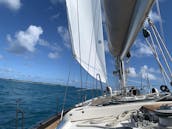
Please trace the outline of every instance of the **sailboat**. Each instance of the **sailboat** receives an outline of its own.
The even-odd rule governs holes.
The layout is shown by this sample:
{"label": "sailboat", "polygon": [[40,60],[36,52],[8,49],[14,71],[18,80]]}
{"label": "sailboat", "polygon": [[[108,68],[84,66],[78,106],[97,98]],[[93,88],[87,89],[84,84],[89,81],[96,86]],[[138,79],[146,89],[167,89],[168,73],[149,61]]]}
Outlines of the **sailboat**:
{"label": "sailboat", "polygon": [[[120,91],[112,91],[111,87],[107,86],[108,94],[103,94],[101,96],[79,103],[75,107],[68,111],[62,111],[56,122],[56,127],[52,126],[55,122],[50,122],[49,127],[59,129],[135,129],[172,128],[172,103],[171,94],[167,86],[162,86],[161,88],[163,92],[162,95],[156,88],[152,88],[150,94],[140,94],[139,89],[127,87],[126,80],[125,59],[130,57],[129,51],[135,40],[137,35],[141,29],[155,1],[153,0],[102,0],[104,1],[96,0],[66,0],[67,13],[72,47],[73,56],[82,67],[94,78],[102,83],[107,84],[107,77],[105,57],[104,43],[102,21],[102,7],[104,11],[106,30],[108,37],[108,43],[109,49],[114,58],[117,69],[113,72],[119,76],[120,86]],[[158,59],[155,49],[152,44],[148,42],[159,64],[164,76],[170,80]],[[143,29],[143,33],[146,39],[150,36],[149,30]],[[154,27],[150,19],[149,22]]]}

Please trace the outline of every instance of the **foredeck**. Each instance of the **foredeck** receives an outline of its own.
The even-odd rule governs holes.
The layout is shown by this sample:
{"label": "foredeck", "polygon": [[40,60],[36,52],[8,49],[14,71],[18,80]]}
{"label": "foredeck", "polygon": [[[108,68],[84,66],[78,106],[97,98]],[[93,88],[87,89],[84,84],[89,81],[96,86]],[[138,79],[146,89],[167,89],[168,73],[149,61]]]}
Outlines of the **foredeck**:
{"label": "foredeck", "polygon": [[159,103],[155,104],[145,105],[142,107],[150,111],[154,111],[160,108],[160,106],[165,105],[172,105],[172,102],[168,102],[164,103]]}
{"label": "foredeck", "polygon": [[57,120],[45,128],[46,129],[56,129],[56,128],[60,121],[60,119]]}

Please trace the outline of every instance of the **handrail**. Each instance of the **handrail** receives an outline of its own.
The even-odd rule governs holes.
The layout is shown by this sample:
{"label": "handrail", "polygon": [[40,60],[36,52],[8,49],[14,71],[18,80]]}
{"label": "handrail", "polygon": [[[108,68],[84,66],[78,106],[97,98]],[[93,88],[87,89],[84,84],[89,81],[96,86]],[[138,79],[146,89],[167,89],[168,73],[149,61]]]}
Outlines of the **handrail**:
{"label": "handrail", "polygon": [[21,114],[22,118],[22,126],[21,124],[22,129],[24,129],[24,113],[21,109],[20,107],[19,109],[19,105],[20,99],[18,100],[16,100],[16,129],[18,129],[19,116],[18,118],[19,114]]}
{"label": "handrail", "polygon": [[[104,92],[103,91],[103,87],[100,74],[98,73],[97,72],[96,77],[96,85],[97,83],[98,78],[97,77],[99,77],[100,87],[101,85],[102,96]],[[97,88],[97,84],[96,87]],[[96,89],[96,90],[97,90],[98,89]]]}

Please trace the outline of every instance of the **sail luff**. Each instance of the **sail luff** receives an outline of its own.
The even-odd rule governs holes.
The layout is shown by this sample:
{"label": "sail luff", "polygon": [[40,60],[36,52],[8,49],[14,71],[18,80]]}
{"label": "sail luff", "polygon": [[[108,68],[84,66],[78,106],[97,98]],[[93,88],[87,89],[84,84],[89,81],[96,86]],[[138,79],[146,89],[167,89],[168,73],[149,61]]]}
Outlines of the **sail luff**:
{"label": "sail luff", "polygon": [[97,74],[99,74],[102,82],[106,82],[106,68],[105,59],[104,46],[103,33],[102,26],[101,7],[100,0],[95,1],[89,0],[80,0],[76,2],[76,0],[66,0],[67,9],[68,15],[68,19],[70,27],[70,31],[72,47],[75,59],[79,62],[79,63],[90,75],[99,80],[99,78],[97,78]]}

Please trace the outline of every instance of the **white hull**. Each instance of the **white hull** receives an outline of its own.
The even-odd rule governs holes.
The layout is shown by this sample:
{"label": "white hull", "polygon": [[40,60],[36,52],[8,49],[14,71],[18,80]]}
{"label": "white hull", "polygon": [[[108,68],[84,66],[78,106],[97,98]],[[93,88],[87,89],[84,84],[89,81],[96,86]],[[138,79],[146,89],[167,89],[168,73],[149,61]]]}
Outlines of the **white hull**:
{"label": "white hull", "polygon": [[[140,110],[141,107],[148,105],[148,106],[154,104],[156,105],[171,104],[172,102],[170,101],[156,102],[152,100],[149,101],[141,102],[142,101],[126,103],[114,105],[100,106],[93,106],[89,105],[81,107],[77,107],[68,112],[64,117],[57,129],[89,129],[108,128],[112,129],[124,127],[128,128],[131,127],[134,129],[141,128],[137,126],[139,124],[134,122],[133,122],[131,118],[132,113],[135,113]],[[148,126],[150,126],[150,128],[154,126],[157,127],[158,127],[158,123],[152,124]]]}

